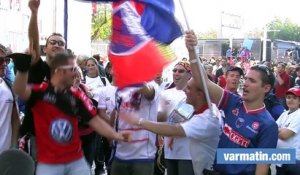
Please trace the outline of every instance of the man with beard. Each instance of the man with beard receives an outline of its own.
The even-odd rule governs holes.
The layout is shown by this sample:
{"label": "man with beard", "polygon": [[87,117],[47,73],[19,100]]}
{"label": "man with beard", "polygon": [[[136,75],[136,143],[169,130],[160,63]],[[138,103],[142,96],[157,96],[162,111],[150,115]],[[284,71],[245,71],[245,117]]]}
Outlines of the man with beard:
{"label": "man with beard", "polygon": [[[243,92],[241,97],[223,89],[211,81],[206,76],[203,81],[207,84],[209,94],[213,103],[218,104],[219,108],[223,110],[225,115],[224,122],[224,128],[219,143],[218,148],[276,148],[278,137],[278,126],[270,114],[266,109],[264,103],[264,97],[272,88],[274,84],[275,78],[271,71],[265,65],[255,65],[257,66],[252,66],[245,76],[245,81],[243,85]],[[255,174],[258,175],[268,175],[269,164],[215,164],[214,169],[221,174],[236,174],[251,175]],[[189,58],[192,70],[197,86],[201,89],[203,89],[202,78],[198,67],[194,48],[197,46],[197,38],[193,31],[188,31],[186,34],[186,45],[189,52]],[[199,68],[203,69],[202,64]]]}

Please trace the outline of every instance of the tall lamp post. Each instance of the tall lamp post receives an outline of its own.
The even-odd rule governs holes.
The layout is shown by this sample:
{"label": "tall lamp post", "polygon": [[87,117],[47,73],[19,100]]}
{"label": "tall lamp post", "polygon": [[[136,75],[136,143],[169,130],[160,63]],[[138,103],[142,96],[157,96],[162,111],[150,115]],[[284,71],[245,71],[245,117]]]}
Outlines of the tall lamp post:
{"label": "tall lamp post", "polygon": [[278,32],[281,30],[270,30],[266,27],[265,26],[263,33],[263,56],[262,61],[266,61],[267,49],[267,33],[273,31],[274,32]]}

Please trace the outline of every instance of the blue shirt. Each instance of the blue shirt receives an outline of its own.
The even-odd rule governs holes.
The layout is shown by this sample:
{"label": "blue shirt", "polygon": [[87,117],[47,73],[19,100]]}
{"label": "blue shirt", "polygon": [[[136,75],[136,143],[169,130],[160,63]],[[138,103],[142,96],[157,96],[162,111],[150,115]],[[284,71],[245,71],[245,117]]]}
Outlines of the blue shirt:
{"label": "blue shirt", "polygon": [[14,65],[12,61],[6,66],[6,75],[5,75],[7,79],[11,81],[12,82],[14,82],[15,78],[14,67]]}
{"label": "blue shirt", "polygon": [[[276,148],[277,144],[278,136],[278,127],[276,123],[270,114],[265,107],[259,109],[253,110],[247,110],[241,97],[237,95],[231,93],[227,91],[224,91],[223,96],[219,104],[219,108],[223,110],[225,115],[224,124],[224,128],[219,143],[218,148]],[[254,174],[256,169],[256,164],[217,164],[215,159],[215,170],[223,174]]]}

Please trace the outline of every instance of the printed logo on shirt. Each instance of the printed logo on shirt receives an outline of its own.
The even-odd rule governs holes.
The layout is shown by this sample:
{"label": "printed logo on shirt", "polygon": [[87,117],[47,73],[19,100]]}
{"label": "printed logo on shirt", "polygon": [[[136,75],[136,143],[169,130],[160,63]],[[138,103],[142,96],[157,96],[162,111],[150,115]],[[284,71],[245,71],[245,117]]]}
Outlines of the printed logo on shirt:
{"label": "printed logo on shirt", "polygon": [[47,93],[43,96],[43,100],[53,104],[55,104],[57,99],[56,100],[56,96],[53,94]]}
{"label": "printed logo on shirt", "polygon": [[245,120],[244,119],[239,117],[236,121],[236,123],[235,124],[237,128],[241,128],[243,125]]}
{"label": "printed logo on shirt", "polygon": [[251,126],[252,129],[257,130],[258,129],[260,125],[259,122],[253,122]]}
{"label": "printed logo on shirt", "polygon": [[247,126],[245,127],[254,133],[257,134],[259,132],[255,130],[249,126]]}
{"label": "printed logo on shirt", "polygon": [[240,109],[236,108],[232,110],[232,114],[236,116],[240,115],[239,114],[239,110]]}
{"label": "printed logo on shirt", "polygon": [[106,97],[105,100],[105,101],[109,101],[110,99],[110,97]]}
{"label": "printed logo on shirt", "polygon": [[64,119],[58,119],[54,121],[53,121],[50,126],[50,134],[55,141],[61,144],[65,144],[69,143],[72,137],[73,133],[73,128],[71,124],[68,120]]}
{"label": "printed logo on shirt", "polygon": [[223,132],[231,141],[243,147],[248,147],[250,143],[250,140],[244,137],[232,129],[229,125],[225,123],[224,127]]}

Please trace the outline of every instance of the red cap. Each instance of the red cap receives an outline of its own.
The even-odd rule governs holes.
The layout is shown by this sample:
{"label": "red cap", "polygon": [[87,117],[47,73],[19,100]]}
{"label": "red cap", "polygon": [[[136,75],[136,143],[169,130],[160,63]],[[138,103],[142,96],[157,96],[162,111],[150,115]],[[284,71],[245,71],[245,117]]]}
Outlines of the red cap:
{"label": "red cap", "polygon": [[300,87],[292,87],[294,88],[290,88],[286,93],[287,94],[292,94],[296,96],[300,97]]}

